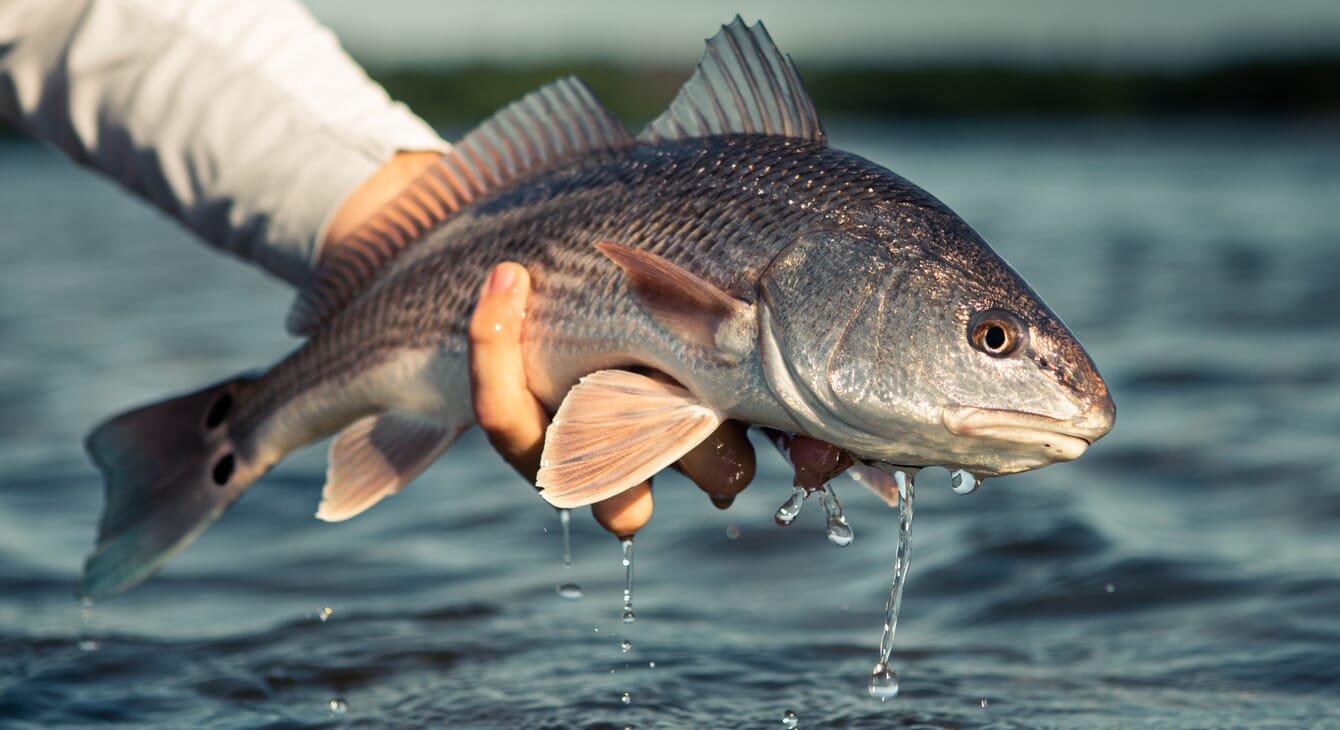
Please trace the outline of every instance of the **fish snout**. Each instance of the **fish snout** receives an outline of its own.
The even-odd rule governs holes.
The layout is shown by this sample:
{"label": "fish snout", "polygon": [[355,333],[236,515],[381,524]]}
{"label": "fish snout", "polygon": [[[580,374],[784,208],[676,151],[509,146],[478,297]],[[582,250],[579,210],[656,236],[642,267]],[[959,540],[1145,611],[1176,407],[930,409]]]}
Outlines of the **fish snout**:
{"label": "fish snout", "polygon": [[943,409],[942,420],[945,428],[954,435],[982,441],[989,449],[991,444],[1012,452],[1032,454],[1040,463],[1034,466],[1076,459],[1084,453],[1092,443],[1110,431],[1115,411],[1109,401],[1093,405],[1073,419],[1059,419],[1025,412],[967,406],[954,406]]}

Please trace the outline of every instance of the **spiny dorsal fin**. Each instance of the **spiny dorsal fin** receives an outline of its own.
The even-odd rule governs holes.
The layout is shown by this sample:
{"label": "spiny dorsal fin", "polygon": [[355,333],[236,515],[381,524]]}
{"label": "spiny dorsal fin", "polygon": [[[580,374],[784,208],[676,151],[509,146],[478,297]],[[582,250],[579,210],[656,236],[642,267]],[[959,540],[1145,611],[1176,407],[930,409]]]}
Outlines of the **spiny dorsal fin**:
{"label": "spiny dorsal fin", "polygon": [[287,327],[294,334],[309,335],[356,297],[387,263],[460,209],[508,185],[597,150],[624,148],[635,142],[630,134],[581,80],[572,75],[546,85],[501,110],[470,133],[386,207],[347,238],[324,252],[310,280],[290,310]]}
{"label": "spiny dorsal fin", "polygon": [[706,51],[694,74],[681,89],[668,110],[650,124],[638,137],[639,141],[653,143],[662,141],[728,134],[767,134],[824,142],[825,136],[812,103],[790,58],[778,50],[761,22],[750,28],[738,17],[707,42]]}

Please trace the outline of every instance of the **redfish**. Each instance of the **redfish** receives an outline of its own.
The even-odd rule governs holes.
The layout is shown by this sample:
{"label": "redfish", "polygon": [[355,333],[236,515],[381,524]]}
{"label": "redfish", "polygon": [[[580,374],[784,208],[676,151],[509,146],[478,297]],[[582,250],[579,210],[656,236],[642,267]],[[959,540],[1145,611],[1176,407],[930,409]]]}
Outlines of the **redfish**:
{"label": "redfish", "polygon": [[707,42],[707,53],[667,111],[634,137],[577,78],[560,79],[504,109],[469,135],[357,235],[325,252],[289,317],[290,329],[308,339],[270,370],[126,413],[96,428],[86,445],[106,480],[106,503],[96,550],[86,564],[81,591],[92,598],[115,593],[144,580],[196,537],[254,482],[291,451],[335,433],[318,518],[346,520],[407,485],[473,423],[467,363],[467,327],[483,277],[499,261],[520,261],[534,278],[522,337],[530,388],[555,413],[537,481],[544,499],[559,508],[588,504],[630,488],[678,459],[729,418],[827,441],[866,463],[905,468],[938,465],[986,476],[1010,474],[1076,458],[1112,427],[1115,406],[1085,349],[1023,280],[954,212],[926,192],[878,164],[830,147],[799,75],[762,28],[737,19]]}

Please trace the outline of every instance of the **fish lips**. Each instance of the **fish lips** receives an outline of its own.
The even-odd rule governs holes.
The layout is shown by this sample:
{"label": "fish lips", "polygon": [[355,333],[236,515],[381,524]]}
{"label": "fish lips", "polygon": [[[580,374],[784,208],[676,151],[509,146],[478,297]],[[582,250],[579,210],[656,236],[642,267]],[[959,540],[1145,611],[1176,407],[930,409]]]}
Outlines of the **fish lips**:
{"label": "fish lips", "polygon": [[942,410],[942,422],[948,431],[957,436],[999,442],[1026,460],[1035,459],[1040,462],[1029,468],[1057,462],[1073,460],[1083,454],[1091,444],[1110,430],[1112,422],[1109,410],[1102,409],[1073,420],[1063,420],[1025,412],[967,406],[950,406]]}

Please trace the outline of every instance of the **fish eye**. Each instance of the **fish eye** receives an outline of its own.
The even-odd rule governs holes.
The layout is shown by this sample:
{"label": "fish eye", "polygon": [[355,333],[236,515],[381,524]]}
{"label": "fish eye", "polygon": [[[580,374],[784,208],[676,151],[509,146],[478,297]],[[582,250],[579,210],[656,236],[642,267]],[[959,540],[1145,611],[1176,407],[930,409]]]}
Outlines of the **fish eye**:
{"label": "fish eye", "polygon": [[993,357],[1002,358],[1007,357],[1018,351],[1025,337],[1025,329],[1019,318],[1011,313],[1000,309],[989,309],[976,313],[969,322],[968,329],[969,340],[973,347],[982,352]]}

